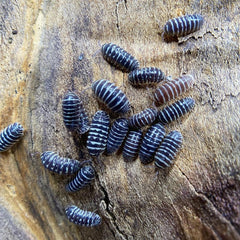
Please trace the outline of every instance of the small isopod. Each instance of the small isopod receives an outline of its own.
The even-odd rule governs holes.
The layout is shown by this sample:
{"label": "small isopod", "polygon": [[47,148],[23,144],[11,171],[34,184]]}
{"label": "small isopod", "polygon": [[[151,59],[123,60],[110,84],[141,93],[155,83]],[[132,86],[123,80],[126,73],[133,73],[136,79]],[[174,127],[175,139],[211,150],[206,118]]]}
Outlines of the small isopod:
{"label": "small isopod", "polygon": [[162,138],[163,140],[165,134],[165,130],[162,124],[158,123],[149,128],[146,133],[144,137],[140,147],[139,154],[140,159],[143,164],[147,164],[153,161],[154,155],[154,154],[162,141]]}
{"label": "small isopod", "polygon": [[139,149],[143,134],[141,130],[138,130],[134,131],[130,131],[125,142],[125,144],[123,150],[123,157],[126,162],[134,161],[137,157]]}
{"label": "small isopod", "polygon": [[95,173],[93,167],[90,165],[86,165],[81,168],[76,176],[72,181],[67,184],[66,189],[66,190],[70,192],[74,192],[79,190],[85,186],[91,183],[91,182],[94,178],[95,177]]}
{"label": "small isopod", "polygon": [[81,209],[76,206],[72,205],[73,206],[68,206],[65,210],[67,216],[70,222],[72,222],[78,225],[89,227],[91,227],[99,225],[101,222],[101,217],[97,214],[93,212],[87,211]]}
{"label": "small isopod", "polygon": [[128,125],[128,120],[124,118],[120,118],[116,120],[115,120],[111,128],[108,138],[106,150],[107,154],[111,154],[117,151],[121,145],[125,138],[127,134],[129,128]]}
{"label": "small isopod", "polygon": [[165,76],[163,72],[158,68],[154,67],[145,67],[147,68],[136,69],[129,73],[128,79],[130,84],[134,86],[139,86],[139,87],[157,84],[158,83],[164,80]]}
{"label": "small isopod", "polygon": [[89,133],[88,132],[87,147],[88,151],[91,156],[99,156],[105,150],[107,142],[109,128],[110,124],[110,120],[109,116],[106,112],[102,111],[97,111],[94,116],[91,123]]}
{"label": "small isopod", "polygon": [[192,14],[194,15],[187,15],[175,18],[172,19],[167,22],[164,27],[164,34],[169,37],[180,37],[185,36],[196,31],[200,29],[203,24],[203,18],[202,16],[197,14]]}
{"label": "small isopod", "polygon": [[138,129],[143,127],[147,125],[149,125],[154,122],[157,116],[157,110],[153,108],[148,108],[144,110],[137,114],[136,114],[129,118],[129,127],[131,128]]}
{"label": "small isopod", "polygon": [[109,44],[104,44],[102,47],[102,51],[103,57],[106,61],[115,67],[123,71],[124,72],[129,72],[139,67],[139,62],[130,54],[120,47],[112,43],[107,43]]}
{"label": "small isopod", "polygon": [[84,108],[82,102],[77,95],[73,92],[68,92],[64,97],[62,101],[63,121],[64,119],[65,126],[71,131],[77,131],[81,134],[83,134],[87,132],[89,128],[89,122],[88,117]]}
{"label": "small isopod", "polygon": [[115,113],[123,114],[129,111],[130,109],[130,104],[126,96],[119,88],[115,86],[115,84],[110,82],[109,80],[101,79],[101,80],[94,81],[92,85],[92,89],[94,93],[100,101],[104,103],[110,109]]}
{"label": "small isopod", "polygon": [[159,121],[163,124],[167,124],[173,121],[174,121],[191,110],[195,106],[195,102],[193,98],[186,97],[188,98],[184,98],[174,103],[159,111],[158,115]]}
{"label": "small isopod", "polygon": [[156,89],[155,93],[154,94],[154,98],[155,102],[159,105],[163,104],[173,99],[174,99],[185,92],[190,88],[191,88],[194,82],[194,79],[192,75],[182,75],[182,76],[176,79],[165,83]]}
{"label": "small isopod", "polygon": [[71,174],[78,171],[81,167],[81,162],[77,160],[66,158],[61,157],[57,154],[55,152],[49,151],[47,151],[41,154],[41,159],[44,166],[46,168],[49,170],[59,174]]}
{"label": "small isopod", "polygon": [[154,158],[156,167],[161,168],[165,168],[171,166],[169,165],[173,163],[173,160],[175,157],[182,144],[183,137],[182,136],[180,132],[176,131],[172,131],[166,136],[160,146],[157,150]]}
{"label": "small isopod", "polygon": [[22,138],[24,134],[24,130],[21,124],[17,123],[13,123],[4,129],[0,132],[0,152],[2,152],[6,151],[11,147],[18,141]]}

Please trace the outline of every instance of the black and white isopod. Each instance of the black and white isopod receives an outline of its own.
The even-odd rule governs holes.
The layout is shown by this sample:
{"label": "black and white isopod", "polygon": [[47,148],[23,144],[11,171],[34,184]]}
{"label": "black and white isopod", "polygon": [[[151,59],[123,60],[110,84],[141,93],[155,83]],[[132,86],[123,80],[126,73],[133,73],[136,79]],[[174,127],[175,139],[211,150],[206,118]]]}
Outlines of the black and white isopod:
{"label": "black and white isopod", "polygon": [[130,54],[120,47],[112,43],[107,43],[109,44],[104,44],[102,47],[102,51],[103,57],[106,61],[115,67],[123,71],[124,72],[129,72],[139,67],[139,62]]}
{"label": "black and white isopod", "polygon": [[88,151],[91,156],[99,156],[105,150],[107,142],[109,128],[110,126],[110,120],[109,116],[106,112],[102,111],[97,111],[94,116],[91,123],[89,133],[88,132],[87,147]]}
{"label": "black and white isopod", "polygon": [[99,225],[101,222],[101,217],[97,214],[93,212],[87,211],[81,209],[76,206],[72,205],[73,206],[68,206],[65,210],[67,216],[70,222],[72,222],[78,225],[89,227],[91,227]]}
{"label": "black and white isopod", "polygon": [[176,155],[182,144],[183,137],[182,136],[180,132],[176,131],[172,131],[166,136],[160,146],[157,150],[154,158],[156,167],[160,168],[164,168],[169,167]]}
{"label": "black and white isopod", "polygon": [[130,109],[130,104],[126,96],[115,84],[110,82],[109,80],[108,80],[103,79],[93,82],[92,87],[93,92],[101,102],[103,102],[109,109],[115,113],[123,114],[129,111]]}
{"label": "black and white isopod", "polygon": [[17,123],[13,123],[4,129],[0,132],[0,152],[2,152],[6,151],[11,147],[18,141],[22,138],[24,134],[24,130],[21,124]]}
{"label": "black and white isopod", "polygon": [[81,163],[80,161],[72,159],[60,157],[59,155],[54,152],[50,151],[47,151],[41,154],[41,159],[44,166],[46,168],[49,170],[59,174],[71,174],[76,172],[80,169],[82,164]]}
{"label": "black and white isopod", "polygon": [[67,184],[66,189],[66,190],[70,192],[74,192],[79,190],[87,185],[91,183],[95,176],[95,172],[92,166],[90,165],[84,165],[79,171],[75,178]]}
{"label": "black and white isopod", "polygon": [[125,138],[127,134],[129,128],[128,125],[128,120],[124,118],[120,118],[116,120],[115,120],[112,126],[108,137],[106,150],[107,154],[111,154],[117,151],[121,145]]}
{"label": "black and white isopod", "polygon": [[194,15],[187,15],[171,19],[165,24],[164,29],[164,35],[168,37],[178,37],[185,36],[196,31],[200,29],[200,28],[203,24],[203,18],[201,15],[197,14],[192,14]]}

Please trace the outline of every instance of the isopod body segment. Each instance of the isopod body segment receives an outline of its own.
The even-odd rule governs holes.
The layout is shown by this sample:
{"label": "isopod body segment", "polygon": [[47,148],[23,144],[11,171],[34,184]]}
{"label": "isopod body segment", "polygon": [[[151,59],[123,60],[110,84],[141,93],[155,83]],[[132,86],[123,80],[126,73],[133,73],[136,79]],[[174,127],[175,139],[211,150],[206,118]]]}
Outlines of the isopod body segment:
{"label": "isopod body segment", "polygon": [[165,168],[170,166],[170,164],[172,164],[175,157],[182,144],[183,138],[180,132],[176,131],[172,131],[166,136],[160,146],[157,150],[154,158],[155,162],[155,166],[159,168]]}
{"label": "isopod body segment", "polygon": [[109,116],[106,112],[102,111],[97,111],[94,116],[91,123],[88,135],[87,142],[87,147],[88,151],[91,156],[99,156],[105,150],[107,142],[109,128],[110,126],[110,120]]}
{"label": "isopod body segment", "polygon": [[90,165],[84,165],[79,171],[74,179],[67,184],[66,189],[66,190],[70,192],[74,192],[79,190],[87,185],[91,183],[95,176],[95,172],[92,166]]}
{"label": "isopod body segment", "polygon": [[134,131],[129,131],[129,132],[126,139],[123,150],[123,155],[124,161],[128,162],[133,161],[137,158],[141,141],[142,141],[143,134],[141,130],[138,130]]}
{"label": "isopod body segment", "polygon": [[73,159],[65,158],[61,157],[57,154],[54,152],[50,151],[46,151],[41,154],[41,159],[44,166],[46,168],[49,170],[59,174],[72,174],[78,171],[81,167],[81,162],[77,160]]}
{"label": "isopod body segment", "polygon": [[163,72],[158,68],[154,67],[145,67],[147,68],[136,69],[129,73],[128,80],[131,85],[138,87],[142,87],[156,84],[164,80],[165,76]]}
{"label": "isopod body segment", "polygon": [[185,92],[192,87],[193,83],[194,83],[194,79],[192,75],[183,75],[175,80],[169,81],[160,86],[155,90],[154,97],[155,102],[157,105],[161,105],[173,99],[174,99]]}
{"label": "isopod body segment", "polygon": [[116,120],[115,120],[112,126],[108,137],[106,150],[107,154],[111,154],[117,151],[121,145],[125,138],[127,134],[129,128],[128,125],[128,120],[124,118],[120,118]]}
{"label": "isopod body segment", "polygon": [[171,19],[165,24],[164,29],[164,33],[166,36],[173,37],[178,37],[185,36],[196,31],[200,29],[203,24],[203,18],[201,15],[197,14],[192,14],[194,15],[187,15]]}
{"label": "isopod body segment", "polygon": [[149,125],[154,122],[157,116],[157,110],[153,108],[148,108],[144,110],[137,114],[136,114],[129,118],[129,127],[134,129],[138,129],[143,127],[147,125]]}
{"label": "isopod body segment", "polygon": [[101,217],[97,214],[93,212],[87,211],[81,209],[76,206],[72,205],[73,206],[68,206],[65,210],[67,216],[69,220],[69,221],[81,226],[91,227],[99,225],[101,222]]}
{"label": "isopod body segment", "polygon": [[173,121],[174,121],[188,112],[195,106],[195,102],[193,98],[187,97],[188,98],[184,98],[170,105],[159,111],[158,116],[159,121],[163,124],[167,124]]}
{"label": "isopod body segment", "polygon": [[18,141],[22,138],[24,134],[24,130],[21,124],[17,123],[13,123],[4,129],[0,132],[0,152],[2,152],[6,151],[10,148]]}
{"label": "isopod body segment", "polygon": [[124,72],[129,72],[139,67],[139,62],[129,53],[120,47],[112,43],[107,43],[109,44],[104,44],[102,47],[102,51],[103,57],[106,61],[118,69],[122,70]]}
{"label": "isopod body segment", "polygon": [[144,137],[140,147],[139,154],[140,159],[143,164],[147,164],[153,161],[154,155],[156,151],[163,139],[165,134],[165,130],[162,124],[158,123],[149,128],[146,133]]}
{"label": "isopod body segment", "polygon": [[119,88],[115,86],[115,84],[110,82],[109,80],[102,79],[94,82],[93,81],[92,88],[93,92],[101,102],[103,102],[109,109],[115,113],[123,114],[129,111],[130,109],[130,104],[126,96]]}

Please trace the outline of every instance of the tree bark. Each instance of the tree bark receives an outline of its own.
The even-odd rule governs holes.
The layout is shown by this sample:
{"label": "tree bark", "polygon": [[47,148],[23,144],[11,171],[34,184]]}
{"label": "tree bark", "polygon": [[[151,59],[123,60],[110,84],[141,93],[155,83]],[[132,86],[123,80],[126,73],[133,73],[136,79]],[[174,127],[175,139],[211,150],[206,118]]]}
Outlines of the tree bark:
{"label": "tree bark", "polygon": [[[19,122],[25,127],[25,137],[8,151],[0,154],[0,239],[137,239],[240,239],[240,160],[240,127],[239,96],[240,90],[239,49],[240,1],[99,1],[62,1],[2,0],[0,4],[1,20],[0,30],[1,52],[0,88],[1,112],[0,125],[2,129],[14,122]],[[110,66],[103,58],[100,51],[101,45],[109,42],[115,43],[134,55],[139,61],[141,67],[148,66],[160,67],[166,74],[175,78],[184,73],[192,74],[195,79],[194,88],[182,96],[192,96],[196,101],[196,106],[191,113],[166,127],[167,133],[175,129],[181,131],[184,138],[184,143],[174,165],[168,170],[160,170],[157,176],[153,164],[143,166],[139,160],[129,163],[124,162],[120,153],[109,156],[102,155],[99,160],[94,160],[97,176],[93,184],[76,193],[68,194],[64,187],[71,177],[60,176],[45,169],[40,161],[40,154],[45,151],[56,151],[62,156],[78,159],[89,159],[86,149],[86,136],[80,139],[67,131],[62,120],[61,100],[68,90],[74,91],[81,96],[90,118],[101,108],[91,91],[91,82],[103,78],[111,80],[125,92],[132,105],[131,115],[152,106],[152,89],[137,89],[129,85],[126,74]],[[204,23],[201,30],[171,43],[164,42],[161,35],[163,26],[167,20],[178,16],[200,12],[204,17]],[[102,225],[93,228],[79,227],[68,221],[64,211],[65,207],[74,204],[85,210],[95,211],[102,216]]]}

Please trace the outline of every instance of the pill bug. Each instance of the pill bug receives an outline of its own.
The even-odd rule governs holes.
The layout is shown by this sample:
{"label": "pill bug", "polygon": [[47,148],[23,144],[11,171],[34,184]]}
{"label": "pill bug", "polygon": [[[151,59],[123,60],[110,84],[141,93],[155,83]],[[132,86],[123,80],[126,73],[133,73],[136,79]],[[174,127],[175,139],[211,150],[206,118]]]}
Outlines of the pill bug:
{"label": "pill bug", "polygon": [[165,76],[163,72],[158,68],[154,67],[145,67],[147,68],[136,69],[129,73],[128,78],[129,82],[131,85],[140,87],[150,85],[156,84],[164,80]]}
{"label": "pill bug", "polygon": [[21,124],[17,123],[13,123],[4,129],[0,132],[0,152],[2,152],[6,151],[11,147],[18,141],[22,138],[24,134],[24,130]]}
{"label": "pill bug", "polygon": [[67,184],[66,189],[66,190],[70,192],[74,192],[79,190],[85,186],[91,183],[91,182],[94,178],[95,177],[95,173],[93,167],[90,165],[85,165],[79,170],[75,178]]}
{"label": "pill bug", "polygon": [[139,62],[130,54],[120,47],[112,43],[107,43],[109,44],[104,44],[102,47],[102,51],[103,57],[106,61],[118,69],[122,70],[124,72],[129,72],[139,67]]}
{"label": "pill bug", "polygon": [[83,210],[74,205],[70,206],[68,206],[65,210],[67,216],[70,222],[72,222],[78,225],[89,227],[97,226],[98,225],[101,223],[101,217],[97,214],[93,212]]}
{"label": "pill bug", "polygon": [[200,28],[203,24],[203,18],[202,16],[197,14],[192,14],[194,15],[187,15],[175,18],[172,19],[167,22],[164,27],[164,33],[166,36],[173,37],[178,37],[185,36],[196,31],[200,29]]}
{"label": "pill bug", "polygon": [[149,128],[146,133],[142,141],[139,152],[139,156],[142,163],[145,164],[150,163],[152,160],[153,162],[154,154],[162,141],[162,138],[163,140],[165,134],[165,130],[161,123],[157,123]]}
{"label": "pill bug", "polygon": [[115,120],[112,126],[108,137],[106,150],[107,154],[111,154],[117,151],[121,145],[125,138],[127,134],[128,130],[128,120],[124,118],[120,118],[116,120]]}
{"label": "pill bug", "polygon": [[62,101],[62,105],[63,119],[66,127],[71,131],[77,131],[81,134],[83,134],[87,132],[89,128],[89,122],[88,117],[84,108],[82,102],[77,95],[73,92],[68,92],[64,97]]}
{"label": "pill bug", "polygon": [[137,114],[136,114],[129,118],[129,126],[130,128],[134,128],[136,129],[141,128],[147,125],[149,125],[154,122],[157,116],[157,110],[152,108],[148,108],[144,110]]}
{"label": "pill bug", "polygon": [[100,101],[104,103],[110,109],[115,113],[123,114],[129,111],[130,109],[130,104],[126,96],[119,88],[115,86],[115,84],[110,82],[109,80],[101,79],[101,80],[94,81],[92,85],[92,89],[94,93]]}
{"label": "pill bug", "polygon": [[81,167],[81,165],[82,165],[80,161],[72,159],[60,157],[59,155],[54,152],[50,151],[46,151],[41,154],[41,159],[44,166],[46,168],[49,170],[59,174],[71,174],[78,171]]}
{"label": "pill bug", "polygon": [[164,168],[169,167],[176,155],[182,144],[183,137],[182,136],[180,132],[176,131],[172,131],[166,136],[160,146],[157,150],[154,158],[156,167],[160,168]]}
{"label": "pill bug", "polygon": [[194,79],[192,75],[184,75],[172,81],[169,81],[157,88],[154,94],[154,98],[155,102],[159,105],[163,104],[177,97],[185,92],[190,88],[191,88],[194,82]]}
{"label": "pill bug", "polygon": [[123,150],[123,157],[126,162],[132,161],[136,159],[138,154],[139,149],[143,134],[141,130],[137,130],[135,131],[130,131],[125,142],[125,144]]}
{"label": "pill bug", "polygon": [[195,103],[194,99],[188,97],[180,100],[165,108],[158,112],[158,118],[161,123],[166,124],[176,120],[178,118],[190,111],[195,105]]}
{"label": "pill bug", "polygon": [[89,154],[93,156],[97,156],[101,154],[105,150],[107,142],[109,128],[110,124],[110,120],[109,116],[106,112],[102,111],[97,111],[94,116],[91,123],[88,135],[87,142],[87,148],[89,152]]}

